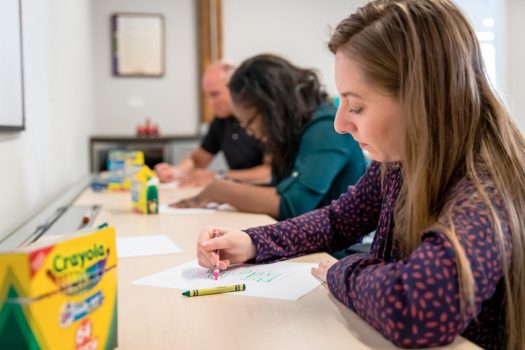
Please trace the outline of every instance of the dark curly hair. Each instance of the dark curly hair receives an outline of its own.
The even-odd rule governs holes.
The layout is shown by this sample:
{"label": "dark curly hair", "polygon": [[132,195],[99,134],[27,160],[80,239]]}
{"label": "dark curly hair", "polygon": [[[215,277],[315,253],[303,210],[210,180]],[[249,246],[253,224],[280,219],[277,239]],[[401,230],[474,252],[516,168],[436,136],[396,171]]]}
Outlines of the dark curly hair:
{"label": "dark curly hair", "polygon": [[278,181],[287,176],[292,168],[295,155],[299,146],[299,140],[303,127],[312,118],[313,113],[320,104],[327,99],[327,94],[322,88],[316,72],[310,69],[303,69],[295,66],[283,58],[269,54],[262,54],[250,58],[242,63],[233,74],[229,83],[229,87],[234,104],[255,108],[260,115],[265,133],[267,137],[266,152],[272,156],[272,169]]}

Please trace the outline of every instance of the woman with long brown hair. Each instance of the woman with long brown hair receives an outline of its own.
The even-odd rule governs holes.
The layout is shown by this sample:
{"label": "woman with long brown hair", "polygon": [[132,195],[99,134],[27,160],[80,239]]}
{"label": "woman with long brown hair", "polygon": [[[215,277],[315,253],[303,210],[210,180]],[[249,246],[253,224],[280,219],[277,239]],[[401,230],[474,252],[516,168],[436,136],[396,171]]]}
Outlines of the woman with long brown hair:
{"label": "woman with long brown hair", "polygon": [[342,100],[334,124],[338,132],[349,132],[371,156],[374,161],[357,185],[328,206],[282,223],[240,231],[222,228],[220,237],[211,239],[207,228],[201,235],[198,246],[199,264],[208,267],[213,266],[217,259],[214,249],[220,249],[220,268],[254,258],[258,263],[319,251],[332,251],[376,228],[376,233],[370,254],[356,254],[337,261],[322,262],[312,273],[327,282],[333,295],[354,311],[395,344],[405,347],[428,347],[448,344],[459,334],[487,349],[523,349],[525,345],[525,178],[525,141],[491,87],[486,77],[480,47],[474,31],[464,15],[451,0],[382,0],[369,3],[338,24],[328,45],[335,56],[336,83]]}

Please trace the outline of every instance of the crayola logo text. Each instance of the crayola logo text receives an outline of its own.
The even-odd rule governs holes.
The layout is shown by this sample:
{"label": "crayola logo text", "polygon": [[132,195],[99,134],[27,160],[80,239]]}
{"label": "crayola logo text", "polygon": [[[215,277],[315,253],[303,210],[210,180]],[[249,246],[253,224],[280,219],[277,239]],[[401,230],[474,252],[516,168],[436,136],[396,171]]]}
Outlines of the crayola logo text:
{"label": "crayola logo text", "polygon": [[98,245],[94,243],[93,247],[85,251],[77,253],[67,256],[63,256],[59,254],[54,257],[53,262],[53,268],[55,272],[60,272],[64,271],[69,268],[75,267],[84,268],[85,263],[97,258],[101,259],[105,257],[106,253],[103,245]]}

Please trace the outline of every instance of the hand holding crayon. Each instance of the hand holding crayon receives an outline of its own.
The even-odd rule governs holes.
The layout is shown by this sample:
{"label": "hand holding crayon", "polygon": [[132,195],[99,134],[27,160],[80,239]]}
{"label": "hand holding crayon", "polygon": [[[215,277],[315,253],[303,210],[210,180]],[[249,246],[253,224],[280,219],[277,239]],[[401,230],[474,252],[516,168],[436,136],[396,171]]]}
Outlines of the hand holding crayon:
{"label": "hand holding crayon", "polygon": [[[197,245],[197,258],[200,265],[208,269],[218,269],[223,270],[227,269],[230,265],[242,263],[255,257],[256,249],[249,235],[242,231],[235,229],[220,227],[209,227],[204,229],[199,237]],[[220,257],[218,252],[220,249]]]}
{"label": "hand holding crayon", "polygon": [[[219,261],[220,263],[219,249],[216,249],[215,251],[217,256],[216,265],[215,263],[214,270],[214,279],[217,280],[218,280],[219,276]],[[213,238],[215,238],[219,237],[219,232],[216,228],[213,232]]]}

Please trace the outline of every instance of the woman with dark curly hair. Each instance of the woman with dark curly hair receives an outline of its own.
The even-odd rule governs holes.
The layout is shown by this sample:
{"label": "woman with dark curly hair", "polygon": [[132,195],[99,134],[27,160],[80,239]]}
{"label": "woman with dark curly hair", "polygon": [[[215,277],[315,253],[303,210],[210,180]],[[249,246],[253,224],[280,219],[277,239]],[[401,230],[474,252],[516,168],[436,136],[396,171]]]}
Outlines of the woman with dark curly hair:
{"label": "woman with dark curly hair", "polygon": [[229,87],[232,96],[234,113],[239,120],[240,124],[248,133],[263,142],[266,152],[272,159],[272,182],[270,186],[257,186],[238,183],[224,179],[213,183],[207,187],[197,196],[174,204],[175,207],[202,207],[211,202],[228,203],[242,211],[267,214],[280,219],[290,218],[328,204],[355,183],[365,171],[367,163],[359,146],[350,135],[339,135],[333,127],[336,109],[322,88],[316,73],[312,70],[299,68],[281,57],[267,54],[253,57],[243,62],[230,79]]}

